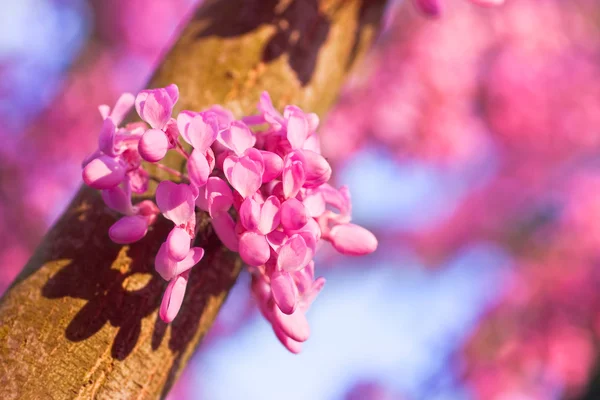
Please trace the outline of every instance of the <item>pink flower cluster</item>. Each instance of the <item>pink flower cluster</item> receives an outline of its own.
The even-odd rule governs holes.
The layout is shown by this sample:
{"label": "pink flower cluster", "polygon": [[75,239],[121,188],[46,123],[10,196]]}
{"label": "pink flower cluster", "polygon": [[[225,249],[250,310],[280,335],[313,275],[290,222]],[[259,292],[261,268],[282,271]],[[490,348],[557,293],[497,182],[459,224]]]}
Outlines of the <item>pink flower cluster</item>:
{"label": "pink flower cluster", "polygon": [[[171,114],[180,94],[176,85],[142,91],[136,96],[123,94],[112,111],[107,105],[99,107],[104,121],[99,139],[98,150],[84,161],[82,174],[85,184],[101,190],[106,206],[125,215],[109,229],[109,236],[115,243],[128,244],[142,239],[160,212],[175,225],[156,255],[155,269],[168,283],[160,309],[161,319],[172,322],[181,307],[191,268],[203,258],[204,249],[192,246],[196,233],[196,208],[209,214],[215,232],[228,249],[238,252],[252,272],[252,290],[266,319],[270,322],[277,337],[292,352],[297,353],[310,334],[305,313],[326,282],[323,277],[315,279],[313,258],[323,239],[330,242],[338,252],[349,255],[365,255],[376,250],[377,240],[371,232],[351,222],[350,194],[346,187],[337,189],[328,184],[332,171],[328,162],[320,153],[320,145],[315,132],[319,123],[316,114],[304,112],[296,106],[287,106],[282,114],[275,109],[268,94],[263,92],[258,105],[259,114],[235,120],[230,112],[216,106],[202,112],[182,111],[175,119]],[[156,191],[156,203],[145,200],[133,206],[131,192],[144,193],[148,188],[149,175],[143,160],[171,173],[179,183],[168,180],[160,181]],[[187,159],[187,173],[183,174],[159,163],[171,149]],[[143,122],[120,126],[126,112],[134,106]],[[184,147],[179,137],[189,146]]]}
{"label": "pink flower cluster", "polygon": [[[419,9],[421,11],[427,15],[432,16],[438,16],[442,13],[443,0],[414,0],[416,5]],[[494,6],[503,4],[505,0],[471,0],[471,2],[482,6]]]}

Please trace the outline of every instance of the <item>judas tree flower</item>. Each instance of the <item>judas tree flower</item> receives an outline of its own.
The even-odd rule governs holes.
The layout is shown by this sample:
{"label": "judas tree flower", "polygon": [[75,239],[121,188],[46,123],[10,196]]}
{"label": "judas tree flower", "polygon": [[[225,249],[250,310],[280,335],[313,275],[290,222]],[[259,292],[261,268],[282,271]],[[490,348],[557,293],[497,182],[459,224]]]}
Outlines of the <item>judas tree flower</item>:
{"label": "judas tree flower", "polygon": [[[305,313],[325,283],[323,278],[315,279],[313,259],[322,238],[329,241],[337,251],[349,255],[363,255],[375,251],[378,240],[367,230],[351,223],[350,197],[347,188],[336,189],[328,184],[332,171],[328,162],[321,155],[320,146],[315,134],[319,121],[315,114],[306,113],[296,106],[286,106],[282,114],[275,109],[267,93],[261,96],[258,115],[235,120],[231,113],[216,106],[204,111],[183,111],[174,119],[171,114],[179,93],[175,84],[164,88],[142,91],[135,99],[136,110],[145,124],[130,124],[123,128],[117,127],[132,102],[132,95],[121,97],[114,109],[100,107],[104,122],[100,135],[98,150],[84,162],[83,178],[88,185],[102,190],[102,197],[109,208],[124,215],[109,228],[109,236],[115,243],[126,244],[142,239],[159,213],[175,224],[156,254],[155,267],[158,274],[169,283],[163,297],[159,315],[168,323],[175,318],[182,305],[191,270],[204,257],[204,249],[195,246],[197,212],[207,212],[215,232],[226,248],[238,253],[253,273],[252,289],[262,313],[271,324],[275,334],[287,349],[297,354],[311,333]],[[133,205],[131,192],[144,193],[148,186],[148,174],[142,161],[151,162],[177,178],[178,183],[162,179],[155,192],[156,205],[150,199]],[[185,158],[185,173],[158,163],[170,149]],[[268,125],[267,130],[255,132],[245,123]]]}
{"label": "judas tree flower", "polygon": [[151,128],[144,133],[139,142],[139,153],[144,160],[152,162],[160,161],[165,155],[168,150],[175,147],[178,134],[176,122],[171,117],[173,106],[177,101],[179,96],[179,92],[176,85],[172,84],[164,88],[145,90],[139,93],[135,100],[135,107],[137,112],[141,119],[149,124]]}

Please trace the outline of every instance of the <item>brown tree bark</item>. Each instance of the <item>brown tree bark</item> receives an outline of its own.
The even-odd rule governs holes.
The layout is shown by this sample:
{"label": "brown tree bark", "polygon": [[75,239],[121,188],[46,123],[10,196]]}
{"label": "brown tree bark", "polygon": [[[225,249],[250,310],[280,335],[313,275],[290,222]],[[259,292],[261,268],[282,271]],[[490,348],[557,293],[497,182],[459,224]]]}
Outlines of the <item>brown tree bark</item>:
{"label": "brown tree bark", "polygon": [[[221,246],[205,216],[200,223],[200,231],[196,244],[206,249],[206,256],[193,270],[182,310],[173,323],[166,325],[158,317],[158,309],[165,284],[153,270],[154,255],[171,226],[162,216],[144,240],[129,246],[116,245],[109,240],[106,230],[119,217],[105,207],[97,191],[83,187],[48,234],[16,281],[0,301],[0,399],[61,399],[82,398],[119,399],[164,397],[209,328],[241,269],[241,260]],[[180,87],[181,96],[176,111],[187,109],[199,110],[218,103],[232,110],[237,116],[253,112],[261,91],[268,89],[277,107],[292,103],[322,115],[333,103],[346,74],[374,38],[384,5],[384,0],[220,0],[207,2],[192,20],[152,80],[150,88],[175,83]],[[170,167],[181,168],[181,161],[169,160]]]}

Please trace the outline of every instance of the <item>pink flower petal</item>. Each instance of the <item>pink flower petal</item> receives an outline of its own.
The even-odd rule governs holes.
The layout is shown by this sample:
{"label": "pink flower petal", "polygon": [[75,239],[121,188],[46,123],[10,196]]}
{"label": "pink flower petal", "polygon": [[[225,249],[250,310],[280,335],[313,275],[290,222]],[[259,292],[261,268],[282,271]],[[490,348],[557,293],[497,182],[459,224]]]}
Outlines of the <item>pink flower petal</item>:
{"label": "pink flower petal", "polygon": [[115,188],[107,189],[102,191],[102,197],[106,205],[111,209],[126,215],[129,215],[133,213],[132,205],[130,196],[128,196],[122,188],[118,186],[114,187]]}
{"label": "pink flower petal", "polygon": [[278,327],[285,335],[298,342],[304,342],[310,337],[310,328],[304,312],[298,308],[290,315],[283,313],[275,304],[273,307],[273,325]]}
{"label": "pink flower petal", "polygon": [[278,227],[280,223],[280,210],[281,204],[279,200],[276,196],[269,196],[261,206],[259,223],[258,224],[258,229],[264,236],[270,233]]}
{"label": "pink flower petal", "polygon": [[122,181],[125,176],[125,170],[122,164],[113,158],[106,156],[101,156],[94,159],[87,164],[83,170],[82,175],[84,181],[87,185],[96,189],[109,189],[115,187]]}
{"label": "pink flower petal", "polygon": [[326,210],[326,206],[325,199],[323,195],[320,191],[316,190],[312,190],[308,189],[303,201],[303,205],[305,206],[308,216],[316,218],[322,215]]}
{"label": "pink flower petal", "polygon": [[203,258],[204,254],[204,249],[197,247],[192,247],[189,251],[185,258],[181,261],[176,264],[175,275],[181,274],[187,271],[196,265]]}
{"label": "pink flower petal", "polygon": [[289,271],[294,271],[303,268],[310,260],[306,261],[307,253],[309,250],[303,237],[299,234],[295,234],[286,241],[281,247],[278,254],[277,265],[280,270]]}
{"label": "pink flower petal", "polygon": [[175,223],[175,225],[181,225],[186,223],[194,214],[194,200],[192,192],[189,186],[185,184],[176,184],[170,181],[162,181],[158,186],[156,192],[156,201],[159,208],[165,217]]}
{"label": "pink flower petal", "polygon": [[300,229],[307,224],[308,218],[305,207],[300,201],[295,198],[291,198],[282,203],[281,208],[281,223],[286,231],[291,231]]}
{"label": "pink flower petal", "polygon": [[264,264],[270,258],[270,248],[264,235],[253,232],[246,232],[239,238],[239,252],[243,261],[250,266],[256,267]]}
{"label": "pink flower petal", "polygon": [[326,281],[324,277],[320,277],[314,281],[311,287],[307,292],[303,294],[302,300],[300,302],[299,307],[302,311],[306,312],[310,306],[314,301],[318,295],[322,290],[324,286]]}
{"label": "pink flower petal", "polygon": [[166,289],[162,300],[159,315],[164,322],[169,323],[176,317],[181,307],[184,298],[189,276],[189,272],[186,272],[172,279]]}
{"label": "pink flower petal", "polygon": [[244,198],[254,195],[261,185],[262,181],[262,177],[260,173],[260,166],[248,157],[240,157],[231,170],[230,176],[228,178],[234,189]]}
{"label": "pink flower petal", "polygon": [[108,118],[104,120],[99,136],[98,145],[100,151],[111,157],[115,157],[117,154],[115,147],[115,141],[116,127],[112,119]]}
{"label": "pink flower petal", "polygon": [[309,126],[305,116],[301,113],[296,112],[289,116],[287,123],[287,138],[291,145],[293,149],[301,149],[309,133]]}
{"label": "pink flower petal", "polygon": [[149,174],[142,168],[136,168],[135,170],[128,172],[127,176],[130,187],[133,192],[140,194],[144,193],[148,190],[149,178]]}
{"label": "pink flower petal", "polygon": [[283,161],[281,157],[274,153],[267,151],[260,151],[263,159],[264,165],[264,171],[262,181],[264,183],[270,182],[280,176],[283,168]]}
{"label": "pink flower petal", "polygon": [[147,232],[148,225],[146,219],[140,216],[125,216],[120,219],[109,228],[109,236],[113,242],[120,244],[127,244],[135,242],[144,237]]}
{"label": "pink flower petal", "polygon": [[265,121],[270,124],[275,130],[279,130],[282,126],[284,121],[281,115],[274,107],[268,92],[265,91],[261,94],[258,106],[259,111],[263,114]]}
{"label": "pink flower petal", "polygon": [[198,188],[203,186],[207,183],[210,173],[212,172],[206,157],[202,151],[194,148],[187,162],[187,166],[188,176],[191,182]]}
{"label": "pink flower petal", "polygon": [[178,86],[175,84],[170,84],[164,88],[171,100],[173,104],[177,103],[179,97],[179,93]]}
{"label": "pink flower petal", "polygon": [[170,280],[176,275],[175,272],[176,271],[178,262],[169,256],[168,245],[165,241],[160,247],[156,255],[155,260],[155,270],[159,273],[162,278],[166,280]]}
{"label": "pink flower petal", "polygon": [[200,114],[193,117],[193,118],[186,128],[185,135],[182,135],[186,141],[196,149],[204,154],[217,138],[218,130],[218,124],[216,119],[210,115],[204,115]]}
{"label": "pink flower petal", "polygon": [[285,242],[287,241],[288,237],[284,232],[276,230],[274,230],[266,236],[268,242],[272,249],[278,252]]}
{"label": "pink flower petal", "polygon": [[135,96],[130,93],[123,93],[118,99],[115,104],[110,114],[110,118],[111,118],[115,125],[121,124],[127,114],[133,106],[135,102]]}
{"label": "pink flower petal", "polygon": [[152,128],[161,129],[165,127],[171,116],[174,103],[168,92],[163,88],[147,90],[145,90],[139,93],[135,101],[136,110],[141,119],[148,123]]}
{"label": "pink flower petal", "polygon": [[311,289],[313,284],[314,276],[314,263],[312,260],[308,265],[300,270],[294,272],[293,277],[299,292],[303,294]]}
{"label": "pink flower petal", "polygon": [[302,187],[305,181],[305,174],[304,169],[300,161],[290,161],[284,168],[282,173],[283,191],[286,198],[295,197],[298,193]]}
{"label": "pink flower petal", "polygon": [[167,238],[166,243],[169,257],[176,261],[180,261],[184,259],[187,255],[190,249],[191,241],[190,235],[183,229],[179,227],[174,227],[171,231]]}
{"label": "pink flower petal", "polygon": [[237,155],[241,155],[248,149],[253,147],[256,142],[256,137],[244,123],[240,121],[233,121],[230,126],[219,134],[219,141],[228,148],[234,151]]}
{"label": "pink flower petal", "polygon": [[166,135],[162,130],[155,129],[151,129],[146,131],[140,140],[138,146],[138,150],[141,157],[145,160],[151,162],[156,162],[161,160],[165,155],[169,147],[169,141]]}
{"label": "pink flower petal", "polygon": [[309,150],[303,150],[304,160],[303,164],[306,180],[303,187],[318,187],[330,179],[332,172],[331,166],[324,157],[317,153]]}
{"label": "pink flower petal", "polygon": [[220,213],[212,218],[211,222],[215,231],[215,232],[221,241],[228,249],[232,251],[237,252],[239,248],[239,241],[238,236],[235,230],[235,223],[231,216],[227,213]]}
{"label": "pink flower petal", "polygon": [[207,204],[209,213],[211,217],[214,217],[221,213],[228,211],[232,205],[234,200],[232,190],[226,182],[220,178],[216,177],[210,177],[206,185],[208,196]]}
{"label": "pink flower petal", "polygon": [[295,311],[298,299],[298,290],[289,272],[281,271],[276,271],[271,277],[271,288],[274,301],[281,311],[285,314],[291,314]]}
{"label": "pink flower petal", "polygon": [[249,231],[254,231],[258,229],[261,213],[261,205],[256,202],[253,198],[249,197],[243,201],[240,207],[239,212],[239,219],[245,229]]}
{"label": "pink flower petal", "polygon": [[188,136],[188,127],[191,122],[199,113],[192,111],[187,110],[183,110],[178,114],[176,119],[177,127],[179,132],[183,138],[187,143],[191,144],[191,140]]}
{"label": "pink flower petal", "polygon": [[330,232],[330,239],[335,249],[343,254],[356,256],[369,254],[376,250],[378,243],[376,237],[368,230],[360,226],[348,223],[334,226]]}
{"label": "pink flower petal", "polygon": [[292,339],[284,333],[282,329],[274,325],[273,324],[273,329],[276,336],[282,344],[289,351],[294,354],[299,354],[302,349],[302,343],[296,341]]}

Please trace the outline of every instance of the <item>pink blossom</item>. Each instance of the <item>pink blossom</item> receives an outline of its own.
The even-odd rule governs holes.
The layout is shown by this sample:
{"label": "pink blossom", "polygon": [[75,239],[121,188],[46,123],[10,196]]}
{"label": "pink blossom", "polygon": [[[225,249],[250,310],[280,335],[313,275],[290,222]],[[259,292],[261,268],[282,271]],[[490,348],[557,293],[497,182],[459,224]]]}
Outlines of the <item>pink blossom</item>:
{"label": "pink blossom", "polygon": [[[177,87],[173,85],[163,88],[142,91],[134,100],[140,118],[151,126],[131,124],[124,128],[116,128],[123,110],[131,101],[131,96],[124,97],[112,113],[105,107],[101,108],[105,121],[101,131],[98,150],[84,162],[83,178],[89,185],[103,190],[102,196],[108,207],[125,215],[110,228],[109,235],[117,243],[130,243],[143,238],[159,212],[175,224],[155,256],[155,270],[164,279],[169,281],[160,309],[161,318],[170,323],[180,310],[191,269],[203,258],[204,250],[195,246],[197,209],[209,214],[214,231],[226,248],[237,253],[253,272],[253,286],[262,312],[271,324],[278,339],[292,352],[298,353],[311,332],[305,313],[325,282],[322,278],[314,279],[314,258],[319,241],[324,238],[343,254],[362,255],[375,251],[378,240],[367,230],[351,223],[350,198],[346,188],[337,190],[327,184],[331,176],[331,166],[320,153],[320,145],[315,134],[319,121],[317,115],[305,113],[297,106],[287,106],[281,115],[273,106],[266,92],[259,101],[259,115],[237,122],[229,112],[216,107],[201,112],[183,111],[175,118],[170,117],[178,95]],[[155,194],[156,206],[150,199],[133,206],[130,193],[146,191],[149,177],[142,159],[176,176],[181,183],[165,180],[159,183]],[[186,172],[179,172],[157,163],[173,148],[186,160]],[[244,122],[269,124],[269,129],[260,133],[260,137]],[[180,137],[193,149],[189,153],[179,141]]]}

